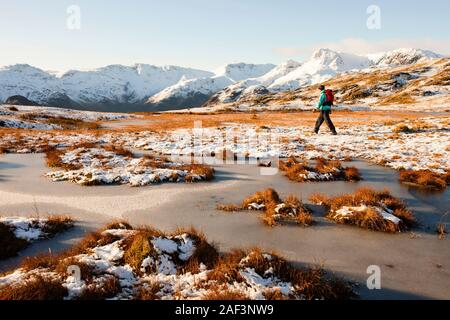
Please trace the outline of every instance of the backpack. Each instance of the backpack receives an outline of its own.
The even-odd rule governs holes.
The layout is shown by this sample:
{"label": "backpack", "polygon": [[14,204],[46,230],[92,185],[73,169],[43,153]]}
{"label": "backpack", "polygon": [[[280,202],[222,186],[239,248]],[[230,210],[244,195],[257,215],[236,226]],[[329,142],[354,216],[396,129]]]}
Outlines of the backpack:
{"label": "backpack", "polygon": [[334,94],[332,90],[328,89],[326,91],[325,89],[326,99],[326,100],[324,104],[326,106],[333,106],[334,102]]}

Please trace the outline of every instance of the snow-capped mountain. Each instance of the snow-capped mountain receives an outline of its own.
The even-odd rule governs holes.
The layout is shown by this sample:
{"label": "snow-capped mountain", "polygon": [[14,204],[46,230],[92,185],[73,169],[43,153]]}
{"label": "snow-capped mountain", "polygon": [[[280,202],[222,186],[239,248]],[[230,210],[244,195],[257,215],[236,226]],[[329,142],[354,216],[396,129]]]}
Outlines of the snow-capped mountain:
{"label": "snow-capped mountain", "polygon": [[326,80],[340,73],[353,70],[359,70],[367,68],[371,65],[371,60],[367,57],[344,53],[340,53],[327,49],[321,49],[316,51],[309,60],[292,72],[275,80],[269,87],[269,89],[278,90],[284,90],[295,89],[299,87],[313,83],[318,83]]}
{"label": "snow-capped mountain", "polygon": [[383,52],[374,54],[369,54],[368,57],[374,65],[382,66],[399,65],[405,65],[414,63],[418,62],[423,59],[432,59],[441,58],[442,56],[431,51],[419,49],[410,49],[403,48],[387,52]]}
{"label": "snow-capped mountain", "polygon": [[223,76],[213,76],[213,77],[190,79],[182,79],[176,84],[165,89],[149,98],[146,103],[154,109],[163,110],[183,108],[191,106],[198,106],[206,102],[211,95],[232,84],[234,82],[230,78]]}
{"label": "snow-capped mountain", "polygon": [[[88,105],[143,104],[151,96],[167,87],[177,83],[182,79],[190,79],[213,76],[212,72],[173,66],[156,67],[152,65],[138,64],[132,66],[112,65],[90,71],[69,71],[59,76],[28,65],[16,65],[0,68],[0,101],[5,101],[9,96],[20,95],[44,105],[64,106],[71,107],[75,105],[84,106]],[[66,103],[61,105],[65,98]]]}
{"label": "snow-capped mountain", "polygon": [[236,101],[241,99],[245,100],[248,96],[252,96],[256,92],[257,95],[266,90],[269,92],[276,92],[288,90],[294,90],[300,87],[326,81],[342,73],[362,70],[372,68],[391,67],[399,65],[405,65],[417,62],[423,59],[431,59],[440,58],[441,56],[430,51],[415,49],[400,49],[388,52],[366,55],[360,55],[338,52],[328,49],[320,49],[315,51],[309,60],[302,64],[294,62],[287,62],[275,68],[267,74],[257,79],[249,79],[229,86],[213,95],[206,105],[210,105],[218,103],[227,103]]}
{"label": "snow-capped mountain", "polygon": [[0,68],[0,101],[6,101],[9,96],[20,95],[39,103],[44,102],[52,93],[61,91],[60,83],[55,76],[40,69],[24,64],[19,64],[17,65]]}
{"label": "snow-capped mountain", "polygon": [[276,67],[276,65],[270,64],[258,64],[236,63],[228,64],[220,68],[215,72],[216,76],[223,76],[229,78],[235,82],[243,80],[262,76],[271,70]]}
{"label": "snow-capped mountain", "polygon": [[42,105],[87,109],[124,111],[166,110],[200,106],[209,99],[209,103],[234,102],[246,96],[256,96],[271,92],[296,89],[303,86],[322,82],[343,73],[372,68],[383,68],[414,63],[426,59],[436,59],[442,56],[429,51],[417,49],[400,49],[388,52],[366,55],[358,55],[333,51],[329,49],[321,49],[314,52],[310,59],[302,63],[290,60],[280,65],[235,63],[226,65],[213,72],[174,66],[159,67],[145,64],[137,64],[132,66],[112,65],[89,71],[80,71],[74,70],[61,74],[49,72],[28,65],[20,64],[0,68],[0,104],[12,96],[21,96]]}
{"label": "snow-capped mountain", "polygon": [[176,84],[167,88],[148,99],[147,104],[160,109],[176,109],[182,107],[198,106],[207,101],[210,96],[224,88],[237,82],[246,79],[262,76],[277,66],[270,64],[256,64],[236,63],[226,65],[218,69],[215,75],[207,78],[190,79],[182,79]]}

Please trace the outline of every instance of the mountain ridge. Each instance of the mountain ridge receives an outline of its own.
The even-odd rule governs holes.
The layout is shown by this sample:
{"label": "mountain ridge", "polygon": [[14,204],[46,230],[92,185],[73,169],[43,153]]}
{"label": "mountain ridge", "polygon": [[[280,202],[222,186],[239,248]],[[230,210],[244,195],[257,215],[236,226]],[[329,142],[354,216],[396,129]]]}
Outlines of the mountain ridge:
{"label": "mountain ridge", "polygon": [[388,67],[398,64],[407,64],[426,59],[434,59],[442,56],[430,51],[418,49],[401,49],[364,56],[338,52],[328,49],[320,49],[315,52],[310,59],[303,62],[289,60],[279,65],[266,64],[233,63],[220,67],[215,73],[197,69],[174,66],[156,66],[148,64],[135,64],[131,66],[119,65],[111,65],[86,71],[70,70],[59,74],[47,71],[25,64],[18,64],[0,68],[0,101],[4,102],[10,97],[19,95],[42,105],[73,108],[112,111],[149,111],[168,110],[199,106],[211,100],[221,102],[236,99],[243,93],[262,93],[266,91],[274,92],[293,89],[327,80],[339,74],[374,67]]}

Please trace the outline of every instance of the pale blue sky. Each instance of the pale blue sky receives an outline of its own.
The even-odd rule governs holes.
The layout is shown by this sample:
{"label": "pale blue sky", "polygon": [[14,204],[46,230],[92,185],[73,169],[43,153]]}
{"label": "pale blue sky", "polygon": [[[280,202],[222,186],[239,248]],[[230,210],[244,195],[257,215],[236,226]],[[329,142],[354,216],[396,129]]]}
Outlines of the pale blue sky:
{"label": "pale blue sky", "polygon": [[[279,63],[288,59],[302,60],[308,57],[313,49],[324,46],[343,51],[366,52],[385,50],[397,47],[421,47],[450,55],[450,5],[448,0],[429,0],[425,1],[389,0],[382,1],[368,0],[312,1],[278,0],[168,0],[162,1],[120,0],[0,0],[0,65],[27,63],[46,69],[63,71],[72,68],[92,68],[116,63],[121,64],[146,63],[160,65],[170,64],[188,66],[212,70],[228,62]],[[371,3],[381,7],[381,30],[369,30],[366,26],[366,9]],[[81,8],[81,30],[71,31],[66,28],[67,6],[76,4]]]}

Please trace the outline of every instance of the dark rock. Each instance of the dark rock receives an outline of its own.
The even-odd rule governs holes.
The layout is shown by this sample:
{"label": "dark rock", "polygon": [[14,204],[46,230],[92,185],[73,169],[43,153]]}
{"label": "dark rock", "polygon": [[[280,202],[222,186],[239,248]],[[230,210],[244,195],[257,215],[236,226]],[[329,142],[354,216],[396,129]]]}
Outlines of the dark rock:
{"label": "dark rock", "polygon": [[436,95],[436,93],[432,91],[425,91],[421,94],[424,96],[432,96]]}
{"label": "dark rock", "polygon": [[5,104],[12,105],[34,106],[38,106],[40,105],[36,102],[32,101],[25,97],[20,95],[15,95],[6,99]]}

